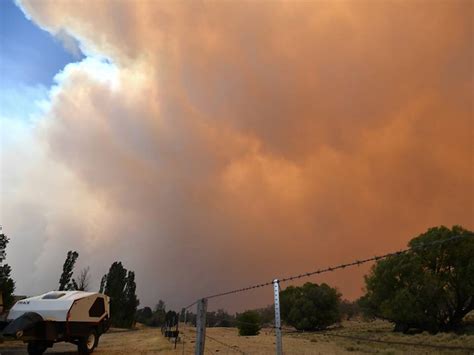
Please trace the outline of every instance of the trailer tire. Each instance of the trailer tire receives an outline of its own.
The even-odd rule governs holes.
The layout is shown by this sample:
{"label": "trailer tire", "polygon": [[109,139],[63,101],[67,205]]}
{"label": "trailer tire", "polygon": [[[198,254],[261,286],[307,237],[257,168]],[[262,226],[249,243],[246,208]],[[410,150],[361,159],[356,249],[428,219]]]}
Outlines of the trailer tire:
{"label": "trailer tire", "polygon": [[96,331],[95,330],[91,330],[86,337],[80,338],[78,344],[78,350],[79,354],[83,355],[92,353],[98,344],[99,337]]}
{"label": "trailer tire", "polygon": [[29,355],[41,355],[46,351],[47,347],[45,344],[38,342],[28,342],[27,349]]}

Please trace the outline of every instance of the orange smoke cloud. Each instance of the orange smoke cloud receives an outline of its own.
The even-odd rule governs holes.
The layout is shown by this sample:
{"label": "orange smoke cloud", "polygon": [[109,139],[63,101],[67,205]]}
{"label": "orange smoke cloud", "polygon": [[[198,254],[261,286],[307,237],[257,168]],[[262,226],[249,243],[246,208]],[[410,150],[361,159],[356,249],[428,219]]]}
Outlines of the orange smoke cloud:
{"label": "orange smoke cloud", "polygon": [[[212,292],[387,251],[404,246],[409,239],[431,226],[461,224],[471,229],[474,212],[472,95],[473,89],[472,1],[354,2],[238,2],[212,3],[97,1],[91,7],[82,2],[48,2],[22,1],[21,5],[36,23],[53,33],[66,33],[78,40],[89,59],[68,66],[57,79],[57,87],[52,90],[50,108],[37,129],[37,147],[47,145],[46,156],[73,178],[70,189],[81,192],[68,216],[58,218],[54,204],[44,215],[44,225],[55,226],[54,232],[38,232],[53,244],[60,260],[72,244],[81,250],[84,261],[102,272],[116,259],[124,260],[127,267],[136,270],[141,303],[153,303],[160,297],[177,306]],[[313,279],[332,282],[350,299],[361,294],[363,269]],[[272,301],[263,290],[256,299],[244,297],[218,304],[226,307],[263,305]],[[58,267],[45,261],[47,249],[35,258],[40,272]],[[69,193],[59,195],[52,188],[51,197],[71,202]],[[84,215],[91,216],[81,223],[71,221]],[[11,228],[18,230],[25,221],[19,221]],[[12,234],[12,238],[35,238]]]}

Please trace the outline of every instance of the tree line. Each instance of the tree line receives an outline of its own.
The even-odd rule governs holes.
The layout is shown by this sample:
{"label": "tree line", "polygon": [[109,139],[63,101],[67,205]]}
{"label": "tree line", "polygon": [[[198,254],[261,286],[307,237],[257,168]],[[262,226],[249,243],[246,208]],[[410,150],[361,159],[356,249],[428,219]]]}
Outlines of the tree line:
{"label": "tree line", "polygon": [[[431,333],[455,330],[461,327],[463,319],[468,313],[474,310],[474,233],[459,226],[448,227],[441,226],[430,229],[409,242],[410,251],[377,261],[365,277],[365,294],[356,301],[343,300],[337,289],[324,283],[320,284],[308,282],[301,286],[289,286],[280,292],[281,318],[285,324],[301,331],[314,331],[326,329],[342,320],[360,316],[366,319],[383,319],[393,323],[395,331],[407,332],[412,329],[425,330]],[[246,311],[240,314],[231,315],[223,310],[207,313],[207,326],[238,327],[240,335],[256,335],[263,326],[272,325],[274,320],[273,305],[265,308]],[[186,311],[186,321],[195,324],[195,315]],[[184,309],[179,317],[184,321]],[[432,244],[427,248],[421,248],[424,244]],[[466,237],[454,240],[450,241],[454,237]],[[431,243],[450,240],[445,243]]]}
{"label": "tree line", "polygon": [[[393,323],[395,331],[407,332],[411,329],[425,330],[432,333],[454,330],[462,326],[463,318],[474,309],[474,233],[460,226],[447,227],[439,226],[431,229],[408,242],[411,248],[408,252],[391,256],[376,262],[365,277],[365,295],[353,302],[344,300],[337,289],[324,283],[318,284],[308,282],[301,286],[289,286],[280,292],[281,316],[284,323],[298,330],[310,331],[321,330],[339,322],[344,318],[362,316],[367,319],[383,319]],[[196,324],[196,314],[183,309],[180,313],[166,309],[165,301],[160,300],[154,308],[147,307],[137,310],[139,303],[136,293],[135,273],[124,268],[121,262],[114,262],[107,273],[101,278],[100,290],[111,297],[111,316],[113,326],[132,327],[135,321],[151,326],[175,325],[178,320]],[[232,315],[221,309],[207,314],[208,327],[237,327],[242,335],[258,334],[261,327],[272,325],[274,317],[273,305]],[[77,278],[73,278],[75,264],[79,255],[76,251],[68,251],[59,282],[59,290],[87,290],[89,286],[89,268],[82,269]],[[0,289],[3,294],[4,307],[9,308],[12,304],[15,285],[11,275],[11,266],[3,263],[6,257],[6,246],[9,240],[4,234],[0,234]],[[450,239],[454,237],[466,237],[424,248],[419,246]]]}

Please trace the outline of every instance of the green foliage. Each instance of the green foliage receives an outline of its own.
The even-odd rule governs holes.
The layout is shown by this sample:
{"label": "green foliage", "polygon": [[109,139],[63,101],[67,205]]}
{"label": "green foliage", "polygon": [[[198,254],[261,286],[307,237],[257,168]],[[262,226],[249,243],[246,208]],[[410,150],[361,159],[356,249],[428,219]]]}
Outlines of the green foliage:
{"label": "green foliage", "polygon": [[230,327],[235,326],[235,316],[231,315],[224,310],[222,309],[218,309],[217,311],[207,312],[206,317],[207,328],[208,327]]}
{"label": "green foliage", "polygon": [[358,301],[354,302],[348,301],[349,300],[344,300],[340,302],[339,306],[339,310],[342,318],[349,320],[357,316],[361,313],[360,307]]}
{"label": "green foliage", "polygon": [[237,326],[239,331],[239,335],[244,336],[253,336],[258,335],[261,328],[261,322],[259,314],[255,310],[250,310],[237,315],[236,320],[237,318]]}
{"label": "green foliage", "polygon": [[146,307],[138,311],[135,319],[139,322],[148,326],[155,327],[160,327],[166,324],[167,317],[166,306],[164,300],[159,300],[158,304],[155,306],[155,310],[153,312],[150,307]]}
{"label": "green foliage", "polygon": [[[464,316],[474,308],[474,233],[456,225],[452,229],[442,226],[430,229],[425,233],[411,240],[409,246],[418,248],[404,254],[396,255],[380,261],[374,265],[369,275],[365,277],[367,293],[359,302],[367,315],[379,317],[395,323],[395,330],[406,331],[410,328],[416,328],[434,332],[453,329],[459,326]],[[420,249],[423,244],[446,240],[455,236],[466,236],[466,238]]]}
{"label": "green foliage", "polygon": [[123,266],[121,262],[114,262],[111,266],[108,273],[105,277],[105,281],[103,286],[105,294],[111,298],[110,303],[111,319],[113,326],[129,328],[133,326],[136,310],[139,303],[135,293],[136,291],[135,276],[134,272],[129,271],[127,275],[127,271]]}
{"label": "green foliage", "polygon": [[3,264],[3,262],[6,258],[6,247],[10,239],[4,234],[0,234],[0,291],[3,297],[3,305],[4,309],[9,309],[13,305],[14,299],[13,295],[15,288],[15,284],[11,276],[11,267],[7,264]]}
{"label": "green foliage", "polygon": [[374,304],[373,305],[373,300],[370,298],[368,294],[365,294],[356,301],[357,304],[360,309],[362,316],[364,320],[369,321],[373,320],[378,317],[377,316],[377,310]]}
{"label": "green foliage", "polygon": [[312,331],[324,329],[340,320],[339,304],[341,296],[336,289],[331,287],[324,283],[320,285],[309,282],[300,287],[289,286],[284,291],[280,292],[281,316],[284,321],[298,330]]}
{"label": "green foliage", "polygon": [[153,313],[150,307],[149,308],[148,306],[141,309],[137,310],[135,317],[135,320],[140,323],[145,324],[150,320],[153,315]]}
{"label": "green foliage", "polygon": [[66,259],[63,265],[63,270],[59,282],[59,291],[68,290],[74,290],[78,288],[75,281],[71,279],[75,263],[79,255],[76,251],[68,251]]}
{"label": "green foliage", "polygon": [[267,307],[261,308],[255,310],[259,315],[261,322],[262,325],[269,325],[274,324],[275,316],[275,314],[274,305],[268,305]]}

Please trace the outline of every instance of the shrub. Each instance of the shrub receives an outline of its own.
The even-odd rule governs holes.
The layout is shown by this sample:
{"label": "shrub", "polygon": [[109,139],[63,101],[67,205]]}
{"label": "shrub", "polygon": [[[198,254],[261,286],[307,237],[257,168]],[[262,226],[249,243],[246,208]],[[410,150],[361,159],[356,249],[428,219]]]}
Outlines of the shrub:
{"label": "shrub", "polygon": [[331,287],[324,283],[320,285],[309,282],[300,287],[290,286],[280,293],[281,315],[282,319],[288,324],[299,330],[311,331],[324,329],[330,325],[340,321],[340,316],[339,305],[341,296],[336,289]]}
{"label": "shrub", "polygon": [[261,325],[259,314],[255,311],[247,311],[237,315],[237,326],[239,331],[239,335],[244,336],[253,336],[258,335],[261,328],[260,323]]}

